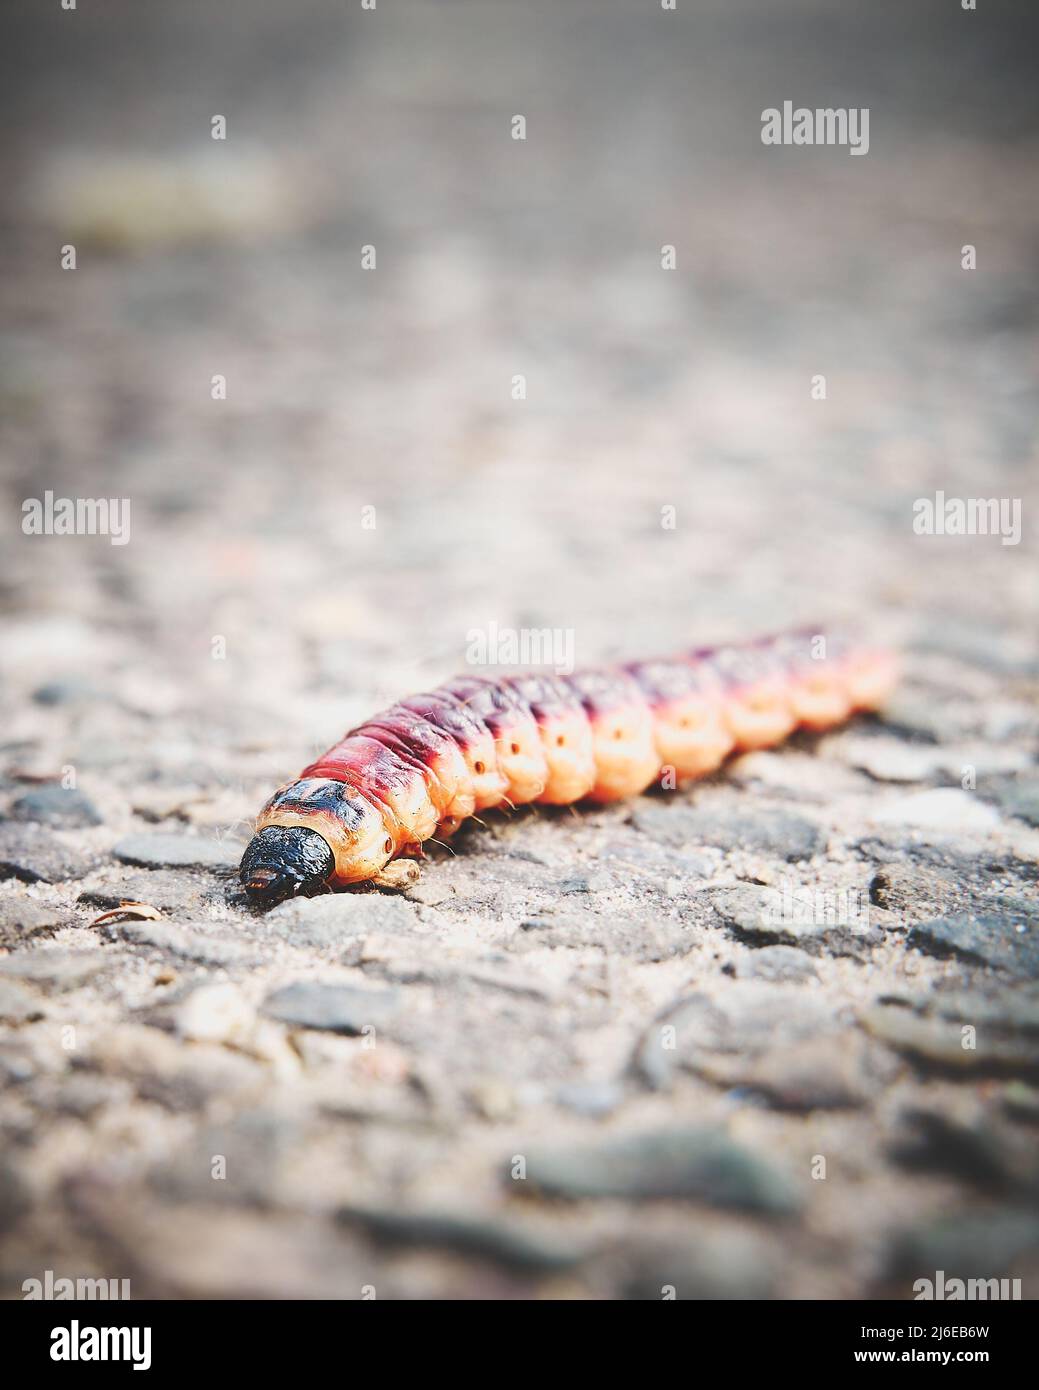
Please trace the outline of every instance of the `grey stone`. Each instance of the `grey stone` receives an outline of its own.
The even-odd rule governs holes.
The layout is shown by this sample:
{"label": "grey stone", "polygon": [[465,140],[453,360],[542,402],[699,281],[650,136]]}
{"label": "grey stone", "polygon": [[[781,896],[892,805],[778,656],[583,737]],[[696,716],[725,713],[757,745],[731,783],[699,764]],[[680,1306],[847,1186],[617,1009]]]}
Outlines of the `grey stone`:
{"label": "grey stone", "polygon": [[46,935],[69,923],[71,914],[67,908],[37,901],[30,898],[14,898],[6,897],[0,898],[0,945],[15,945],[39,936]]}
{"label": "grey stone", "polygon": [[32,1199],[28,1185],[21,1175],[6,1158],[0,1155],[0,1235],[11,1230],[32,1210]]}
{"label": "grey stone", "polygon": [[510,961],[503,967],[478,962],[462,963],[444,959],[434,952],[382,954],[379,942],[368,938],[357,952],[347,951],[342,958],[344,964],[358,964],[373,969],[381,978],[404,984],[427,984],[450,987],[461,985],[470,987],[469,992],[498,991],[518,997],[549,1001],[559,996],[559,991],[543,978],[527,972],[518,972]]}
{"label": "grey stone", "polygon": [[407,889],[404,895],[408,901],[417,903],[426,906],[436,906],[450,900],[453,895],[453,889],[447,884],[427,879],[420,879],[419,882]]}
{"label": "grey stone", "polygon": [[637,828],[653,838],[675,847],[706,845],[729,850],[742,850],[772,854],[790,862],[809,859],[824,846],[824,838],[819,828],[800,816],[779,810],[735,811],[729,808],[706,806],[670,808],[649,804],[635,810],[631,818]]}
{"label": "grey stone", "polygon": [[80,828],[102,824],[102,818],[90,800],[79,790],[65,788],[55,783],[36,788],[16,799],[9,809],[10,818],[18,821],[31,822],[63,828]]}
{"label": "grey stone", "polygon": [[804,951],[792,946],[779,944],[760,948],[737,962],[736,969],[737,976],[741,978],[756,978],[778,982],[803,981],[817,977],[817,969],[811,957]]}
{"label": "grey stone", "polygon": [[114,846],[112,853],[116,859],[135,866],[150,868],[175,867],[188,868],[192,867],[234,869],[239,865],[244,846],[230,842],[221,842],[190,836],[161,834],[135,834],[125,837]]}
{"label": "grey stone", "polygon": [[44,950],[26,948],[0,958],[0,975],[18,979],[24,979],[59,992],[78,988],[110,965],[111,961],[100,951],[80,952],[51,949]]}
{"label": "grey stone", "polygon": [[870,835],[856,841],[855,849],[863,857],[882,865],[906,863],[910,856],[908,846],[896,837],[877,835]]}
{"label": "grey stone", "polygon": [[420,928],[416,908],[399,897],[381,893],[346,892],[310,898],[296,898],[280,904],[267,913],[263,920],[264,929],[289,942],[321,948],[342,945],[359,934],[378,933],[413,933]]}
{"label": "grey stone", "polygon": [[697,881],[708,879],[718,870],[723,858],[723,851],[715,846],[706,846],[700,850],[688,850],[681,852],[673,850],[667,852],[665,862],[672,875]]}
{"label": "grey stone", "polygon": [[790,919],[777,910],[782,904],[781,895],[778,889],[753,885],[735,885],[709,891],[705,896],[722,921],[745,941],[763,944],[811,942],[820,938],[821,928],[814,923]]}
{"label": "grey stone", "polygon": [[[888,1259],[890,1276],[908,1281],[920,1278],[935,1279],[937,1271],[942,1271],[946,1281],[953,1279],[1012,1279],[1023,1266],[1033,1267],[1039,1252],[1039,1219],[1033,1209],[1005,1206],[996,1210],[969,1210],[955,1212],[894,1236]],[[908,1287],[901,1297],[911,1296]]]}
{"label": "grey stone", "polygon": [[768,1050],[809,1039],[816,1040],[838,1031],[840,1024],[827,1004],[796,986],[787,987],[759,980],[733,982],[716,999],[702,992],[685,995],[673,1002],[650,1024],[637,1045],[632,1060],[633,1070],[654,1088],[663,1089],[671,1083],[676,1068],[682,1068],[730,1083],[725,1077],[724,1057],[734,1057],[739,1065]]}
{"label": "grey stone", "polygon": [[95,860],[68,849],[57,839],[51,830],[35,825],[6,822],[0,825],[0,878],[15,878],[25,882],[55,882],[82,877]]}
{"label": "grey stone", "polygon": [[242,992],[235,985],[227,983],[206,984],[192,991],[176,1005],[173,1011],[173,1020],[176,1030],[181,1036],[197,1041],[207,1041],[236,1044],[247,1040],[254,1024],[255,1011]]}
{"label": "grey stone", "polygon": [[1036,674],[1035,646],[1028,633],[1013,634],[1000,624],[985,625],[964,620],[949,620],[947,615],[942,623],[921,623],[913,636],[913,648],[923,652],[937,651],[950,655],[970,665],[1001,673],[1031,675]]}
{"label": "grey stone", "polygon": [[615,1081],[573,1081],[565,1084],[558,1089],[555,1096],[556,1103],[566,1110],[592,1118],[602,1118],[614,1112],[623,1101],[624,1089]]}
{"label": "grey stone", "polygon": [[968,1122],[949,1114],[921,1108],[910,1108],[900,1115],[900,1131],[892,1147],[892,1154],[901,1165],[915,1171],[932,1171],[945,1173],[982,1188],[1010,1191],[1017,1187],[1039,1186],[1039,1170],[1031,1175],[1020,1172],[1017,1160],[1006,1139],[993,1125],[988,1117]]}
{"label": "grey stone", "polygon": [[931,955],[948,956],[995,967],[1024,978],[1039,979],[1039,922],[1034,918],[1028,919],[991,915],[984,916],[963,914],[922,923],[913,927],[907,937],[907,943]]}
{"label": "grey stone", "polygon": [[1003,1106],[1011,1117],[1029,1124],[1039,1123],[1039,1087],[1030,1086],[1022,1082],[1013,1082],[1007,1085],[1003,1093]]}
{"label": "grey stone", "polygon": [[722,854],[715,846],[681,851],[656,842],[643,834],[632,834],[629,839],[610,841],[597,857],[612,869],[628,876],[634,871],[637,876],[658,879],[674,876],[698,880],[711,877],[721,862]]}
{"label": "grey stone", "polygon": [[[959,1020],[929,1016],[921,1017],[906,1007],[878,1005],[865,1010],[861,1017],[862,1024],[872,1035],[921,1063],[930,1064],[945,1071],[966,1076],[981,1074],[1033,1076],[1039,1074],[1039,1040],[1024,1034],[1002,1034],[994,1030],[979,1029],[969,1016]],[[977,1028],[973,1046],[964,1046],[971,1038],[962,1031],[965,1027]]]}
{"label": "grey stone", "polygon": [[884,941],[884,932],[882,927],[874,923],[866,925],[843,925],[827,926],[822,929],[821,945],[817,954],[838,957],[847,957],[861,961],[869,960],[873,949]]}
{"label": "grey stone", "polygon": [[247,946],[235,940],[222,938],[214,933],[211,926],[206,930],[184,928],[163,922],[127,920],[105,924],[102,934],[108,939],[125,941],[135,945],[150,946],[167,953],[201,964],[224,966],[255,958],[255,953]]}
{"label": "grey stone", "polygon": [[261,1009],[264,1014],[290,1026],[357,1035],[370,1026],[381,1028],[387,1026],[399,1012],[399,994],[392,990],[375,991],[352,986],[311,981],[300,981],[284,987],[267,996]]}
{"label": "grey stone", "polygon": [[[4,1038],[3,1044],[0,1048],[0,1085],[7,1084],[19,1086],[35,1077],[40,1069],[30,1046],[20,1045],[17,1039],[9,1035]],[[0,1010],[0,1021],[14,1022],[15,1018],[6,1021]],[[37,1016],[34,1011],[30,1016],[30,1020]],[[0,998],[3,994],[3,987],[0,987]]]}
{"label": "grey stone", "polygon": [[146,873],[131,873],[83,891],[77,900],[85,905],[102,909],[114,908],[125,902],[138,902],[150,905],[164,912],[198,916],[203,902],[223,899],[225,885],[214,875],[199,870],[154,870]]}
{"label": "grey stone", "polygon": [[168,1032],[142,1023],[120,1023],[92,1035],[86,1052],[74,1055],[73,1064],[99,1074],[129,1078],[140,1098],[154,1102],[175,1113],[195,1112],[217,1100],[224,1107],[241,1103],[270,1087],[270,1073],[259,1061],[219,1045],[192,1042],[190,1047]]}
{"label": "grey stone", "polygon": [[942,768],[940,751],[926,745],[912,744],[900,741],[876,739],[861,739],[850,743],[847,749],[847,757],[851,765],[868,773],[875,781],[897,783],[915,783],[925,781]]}
{"label": "grey stone", "polygon": [[90,681],[83,677],[73,675],[48,682],[34,690],[32,697],[35,702],[44,706],[64,706],[91,702],[108,698]]}
{"label": "grey stone", "polygon": [[935,988],[914,1003],[918,1012],[956,1020],[1006,1033],[1039,1034],[1039,985],[1017,983],[1009,990],[1001,979],[980,977],[968,989],[956,986]]}
{"label": "grey stone", "polygon": [[868,909],[865,904],[844,923],[826,920],[826,909],[832,902],[834,918],[840,905],[836,899],[824,899],[822,910],[816,907],[810,895],[814,891],[809,884],[791,891],[789,900],[784,889],[738,885],[712,890],[704,895],[721,919],[740,939],[753,946],[793,945],[817,955],[867,957],[871,949],[883,940],[883,932],[868,920]]}
{"label": "grey stone", "polygon": [[465,1213],[349,1207],[343,1207],[336,1213],[340,1224],[359,1227],[377,1242],[395,1247],[440,1249],[487,1260],[524,1271],[557,1271],[571,1268],[586,1258],[586,1251],[547,1237],[523,1227]]}
{"label": "grey stone", "polygon": [[997,793],[997,800],[1006,814],[1025,821],[1032,826],[1039,826],[1039,778],[1020,778],[1002,788]]}
{"label": "grey stone", "polygon": [[1039,863],[1019,859],[1009,851],[998,852],[996,847],[979,839],[938,840],[928,843],[914,835],[895,841],[879,837],[861,839],[856,846],[857,853],[881,866],[885,875],[892,869],[902,871],[917,869],[926,875],[937,875],[945,880],[947,889],[958,888],[957,901],[978,905],[994,894],[1004,897],[1010,879],[1027,885],[1039,880]]}
{"label": "grey stone", "polygon": [[143,1071],[134,1077],[136,1092],[140,1099],[154,1103],[174,1113],[192,1114],[215,1104],[223,1106],[241,1099],[251,1099],[263,1093],[270,1083],[268,1070],[252,1058],[220,1047],[207,1047],[203,1053],[200,1045],[192,1044],[199,1047],[198,1055],[186,1059],[179,1065],[161,1070]]}
{"label": "grey stone", "polygon": [[33,1104],[46,1113],[62,1114],[81,1119],[87,1119],[111,1106],[122,1104],[132,1095],[132,1090],[126,1081],[120,1078],[107,1077],[81,1070],[65,1075],[46,1075],[35,1078],[28,1092]]}
{"label": "grey stone", "polygon": [[508,858],[540,867],[549,868],[553,867],[553,861],[545,854],[529,848],[518,847],[508,851]]}
{"label": "grey stone", "polygon": [[45,1012],[44,1003],[37,995],[14,980],[0,980],[0,1021],[10,1024],[19,1024],[42,1017]]}
{"label": "grey stone", "polygon": [[616,914],[602,915],[564,911],[525,918],[520,925],[523,938],[534,938],[538,946],[550,946],[554,948],[594,948],[645,962],[661,961],[686,954],[699,943],[697,933],[680,923],[638,914],[623,916]]}
{"label": "grey stone", "polygon": [[562,895],[577,894],[589,894],[607,891],[613,887],[613,880],[608,874],[597,871],[576,875],[561,880],[556,886],[556,891]]}
{"label": "grey stone", "polygon": [[748,1064],[742,1059],[721,1069],[716,1079],[760,1094],[775,1108],[799,1112],[858,1108],[867,1103],[882,1079],[881,1069],[870,1068],[867,1049],[861,1038],[850,1033],[827,1040],[824,1048],[814,1039],[767,1051]]}
{"label": "grey stone", "polygon": [[765,797],[780,800],[792,807],[799,803],[803,805],[826,805],[839,797],[863,792],[869,783],[863,773],[834,759],[814,756],[788,743],[773,750],[759,750],[740,755],[725,767],[725,780],[747,789],[746,794],[751,805]]}
{"label": "grey stone", "polygon": [[973,731],[975,722],[968,711],[954,708],[949,701],[922,698],[914,693],[907,693],[903,690],[893,695],[885,704],[881,717],[882,723],[887,727],[933,743],[952,743]]}
{"label": "grey stone", "polygon": [[[232,1121],[197,1128],[186,1145],[155,1167],[150,1175],[150,1184],[162,1198],[215,1205],[236,1204],[269,1207],[277,1203],[284,1167],[299,1139],[300,1129],[293,1116],[262,1106],[237,1113]],[[215,1181],[213,1176],[213,1156],[222,1158],[224,1177]]]}
{"label": "grey stone", "polygon": [[526,1189],[542,1195],[572,1200],[599,1199],[647,1200],[661,1198],[684,1199],[775,1215],[790,1214],[801,1205],[795,1188],[783,1172],[716,1129],[689,1127],[647,1132],[606,1140],[598,1144],[532,1152],[526,1156]]}
{"label": "grey stone", "polygon": [[967,791],[949,787],[918,792],[892,799],[874,811],[871,818],[874,824],[902,826],[919,831],[923,835],[961,836],[979,833],[984,834],[995,828],[999,820],[997,812],[990,806]]}
{"label": "grey stone", "polygon": [[877,870],[869,885],[869,900],[879,907],[898,913],[911,920],[917,920],[963,905],[965,901],[970,901],[970,891],[963,881],[930,869],[906,863],[891,863]]}
{"label": "grey stone", "polygon": [[683,849],[697,847],[702,841],[701,827],[702,819],[694,808],[664,804],[647,799],[636,807],[631,816],[631,824],[654,843],[654,847],[661,845]]}
{"label": "grey stone", "polygon": [[623,1261],[619,1293],[624,1299],[660,1302],[665,1296],[679,1300],[759,1300],[774,1297],[779,1269],[775,1253],[768,1243],[752,1232],[727,1228],[723,1231],[700,1230],[695,1241],[646,1240],[626,1243],[622,1250]]}

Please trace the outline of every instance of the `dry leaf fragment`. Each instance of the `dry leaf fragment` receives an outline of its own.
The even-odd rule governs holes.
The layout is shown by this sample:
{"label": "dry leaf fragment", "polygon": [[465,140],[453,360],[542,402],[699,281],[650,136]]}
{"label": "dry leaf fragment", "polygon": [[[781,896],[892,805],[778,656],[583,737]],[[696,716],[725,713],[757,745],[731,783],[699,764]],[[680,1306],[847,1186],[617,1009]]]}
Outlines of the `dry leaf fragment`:
{"label": "dry leaf fragment", "polygon": [[152,905],[140,902],[125,901],[118,906],[105,911],[98,916],[92,921],[91,926],[97,926],[112,921],[124,919],[139,920],[163,920],[163,914]]}

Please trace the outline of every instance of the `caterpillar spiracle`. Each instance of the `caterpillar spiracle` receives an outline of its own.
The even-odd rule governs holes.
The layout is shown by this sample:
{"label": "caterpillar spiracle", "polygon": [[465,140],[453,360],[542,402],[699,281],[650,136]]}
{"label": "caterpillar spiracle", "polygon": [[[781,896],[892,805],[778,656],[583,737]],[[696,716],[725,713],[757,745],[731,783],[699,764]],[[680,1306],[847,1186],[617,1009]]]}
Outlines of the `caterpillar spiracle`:
{"label": "caterpillar spiracle", "polygon": [[414,878],[424,840],[449,838],[466,819],[487,808],[533,803],[562,805],[584,800],[605,803],[639,794],[659,778],[666,787],[713,773],[732,753],[772,747],[799,727],[821,732],[882,703],[896,682],[897,662],[891,650],[808,629],[750,642],[696,650],[674,657],[561,675],[526,672],[494,678],[466,674],[428,693],[407,698],[356,728],[267,801],[242,860],[239,876],[249,897],[260,902],[368,881],[401,888]]}

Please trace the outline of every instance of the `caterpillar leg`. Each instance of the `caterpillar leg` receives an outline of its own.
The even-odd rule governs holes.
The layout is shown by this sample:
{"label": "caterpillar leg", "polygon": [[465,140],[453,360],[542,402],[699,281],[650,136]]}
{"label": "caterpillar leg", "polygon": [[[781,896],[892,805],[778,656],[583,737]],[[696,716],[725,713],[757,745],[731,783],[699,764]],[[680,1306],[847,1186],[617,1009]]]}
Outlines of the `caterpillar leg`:
{"label": "caterpillar leg", "polygon": [[400,858],[389,862],[370,880],[376,887],[396,891],[404,891],[418,883],[421,873],[418,863],[414,859]]}

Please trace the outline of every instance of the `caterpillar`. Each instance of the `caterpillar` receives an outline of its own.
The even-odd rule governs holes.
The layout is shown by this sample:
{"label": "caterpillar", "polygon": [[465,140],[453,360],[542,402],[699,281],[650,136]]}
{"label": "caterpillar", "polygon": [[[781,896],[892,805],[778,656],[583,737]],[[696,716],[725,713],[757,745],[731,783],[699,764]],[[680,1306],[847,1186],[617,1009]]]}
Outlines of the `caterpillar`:
{"label": "caterpillar", "polygon": [[239,877],[250,900],[261,902],[369,881],[384,887],[402,887],[415,878],[424,840],[449,838],[466,819],[487,808],[535,803],[561,806],[583,800],[604,803],[638,794],[659,778],[668,787],[713,773],[731,754],[774,746],[799,727],[821,732],[882,703],[896,682],[897,662],[891,650],[806,628],[770,638],[567,675],[526,672],[494,678],[468,674],[401,702],[354,729],[266,802],[242,859]]}

